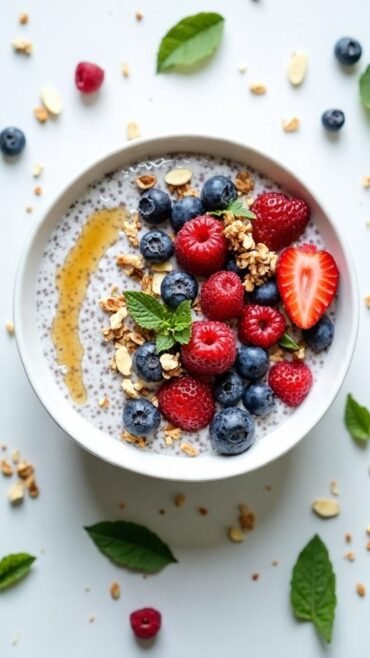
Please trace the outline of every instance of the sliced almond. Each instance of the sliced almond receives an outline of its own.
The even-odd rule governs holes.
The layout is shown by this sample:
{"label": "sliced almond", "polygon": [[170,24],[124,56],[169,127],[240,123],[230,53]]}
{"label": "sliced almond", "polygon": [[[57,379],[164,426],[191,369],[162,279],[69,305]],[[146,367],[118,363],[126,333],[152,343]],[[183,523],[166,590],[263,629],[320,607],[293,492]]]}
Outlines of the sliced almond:
{"label": "sliced almond", "polygon": [[316,514],[322,518],[332,518],[336,516],[340,513],[340,505],[336,500],[328,498],[320,498],[313,501],[312,505],[312,509]]}
{"label": "sliced almond", "polygon": [[165,176],[165,182],[169,185],[175,186],[175,187],[179,186],[184,185],[190,181],[192,177],[192,171],[186,168],[176,168],[169,171]]}
{"label": "sliced almond", "polygon": [[121,306],[115,313],[110,316],[110,328],[113,330],[119,329],[122,325],[123,320],[126,318],[128,311],[127,313],[127,309],[125,306]]}
{"label": "sliced almond", "polygon": [[307,70],[308,66],[308,58],[306,54],[302,52],[294,52],[291,57],[288,68],[288,76],[290,83],[294,86],[299,86],[303,81],[306,75]]}
{"label": "sliced almond", "polygon": [[154,272],[152,280],[152,289],[153,293],[159,296],[161,293],[161,284],[167,273],[163,272]]}
{"label": "sliced almond", "polygon": [[117,350],[115,354],[115,360],[116,366],[119,372],[125,376],[130,375],[132,366],[132,359],[126,347],[121,345]]}
{"label": "sliced almond", "polygon": [[9,336],[13,336],[15,334],[15,330],[13,322],[10,321],[6,323],[5,328]]}
{"label": "sliced almond", "polygon": [[8,492],[8,499],[11,504],[15,506],[19,505],[23,502],[24,498],[24,486],[23,482],[19,481],[17,482],[11,486]]}
{"label": "sliced almond", "polygon": [[289,133],[293,133],[298,131],[300,127],[300,121],[298,117],[292,117],[291,119],[285,120],[282,121],[282,127],[284,132]]}
{"label": "sliced almond", "polygon": [[262,83],[257,82],[255,83],[250,83],[249,88],[250,92],[254,94],[255,95],[264,95],[267,91],[267,86]]}
{"label": "sliced almond", "polygon": [[122,388],[125,394],[131,399],[138,399],[140,396],[133,383],[130,379],[124,379],[122,383]]}
{"label": "sliced almond", "polygon": [[141,133],[140,132],[140,128],[139,126],[136,122],[132,121],[127,124],[126,133],[127,135],[127,139],[130,141],[139,138]]}
{"label": "sliced almond", "polygon": [[158,263],[153,263],[151,267],[154,273],[155,272],[169,272],[173,270],[173,266],[171,262],[172,261],[164,261],[166,262]]}
{"label": "sliced almond", "polygon": [[60,95],[58,91],[54,88],[50,86],[46,86],[41,89],[40,96],[42,102],[44,106],[50,114],[56,116],[60,114],[62,110],[62,100]]}
{"label": "sliced almond", "polygon": [[245,539],[245,535],[240,528],[235,526],[236,527],[230,527],[228,530],[228,536],[231,541],[235,543],[240,543],[244,541]]}
{"label": "sliced almond", "polygon": [[32,171],[32,175],[35,179],[36,178],[40,177],[43,171],[44,167],[40,163],[36,163],[33,168]]}

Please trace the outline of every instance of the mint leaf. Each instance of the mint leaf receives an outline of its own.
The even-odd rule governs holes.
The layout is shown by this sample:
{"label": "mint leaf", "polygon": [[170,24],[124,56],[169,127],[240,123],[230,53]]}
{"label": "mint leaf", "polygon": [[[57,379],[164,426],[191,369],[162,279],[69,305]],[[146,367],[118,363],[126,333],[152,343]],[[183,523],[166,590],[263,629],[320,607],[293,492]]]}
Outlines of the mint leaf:
{"label": "mint leaf", "polygon": [[359,82],[360,95],[362,103],[367,109],[370,109],[370,63],[364,72],[360,77]]}
{"label": "mint leaf", "polygon": [[200,13],[195,15],[184,18],[166,33],[161,42],[157,57],[157,72],[160,73],[167,70],[176,69],[180,71],[185,71],[211,56],[215,51],[220,43],[224,24],[224,19],[219,13]]}
{"label": "mint leaf", "polygon": [[174,332],[174,336],[177,342],[181,344],[186,344],[190,341],[191,335],[191,325],[188,325],[190,326],[180,329],[175,329]]}
{"label": "mint leaf", "polygon": [[188,328],[191,324],[192,320],[191,313],[191,301],[187,300],[181,303],[176,309],[172,317],[171,321],[171,325],[174,327],[175,331]]}
{"label": "mint leaf", "polygon": [[159,330],[165,326],[166,316],[166,307],[153,297],[143,292],[129,291],[124,293],[127,306],[129,312],[137,324],[144,328]]}
{"label": "mint leaf", "polygon": [[101,552],[118,565],[148,573],[154,573],[160,570],[168,564],[178,562],[169,547],[155,534],[143,526],[131,522],[121,521],[98,523],[85,529],[94,543]]}
{"label": "mint leaf", "polygon": [[299,619],[312,621],[320,635],[325,642],[330,643],[332,638],[332,632],[334,621],[336,603],[335,576],[326,546],[316,534],[300,553],[293,569],[291,584],[290,600],[295,616]]}
{"label": "mint leaf", "polygon": [[156,350],[158,354],[162,352],[164,352],[168,350],[175,344],[176,340],[172,333],[171,334],[159,333],[156,338]]}
{"label": "mint leaf", "polygon": [[286,349],[294,351],[299,349],[299,346],[293,339],[289,334],[285,333],[284,334],[278,343],[280,346]]}
{"label": "mint leaf", "polygon": [[11,554],[4,557],[0,562],[0,591],[5,589],[15,584],[25,577],[29,572],[32,565],[36,558],[26,553],[20,553],[16,554]]}
{"label": "mint leaf", "polygon": [[366,440],[370,439],[370,413],[368,409],[355,401],[350,393],[347,397],[345,412],[345,425],[352,438],[360,440]]}
{"label": "mint leaf", "polygon": [[225,213],[229,213],[233,214],[235,218],[246,218],[252,220],[256,218],[256,215],[250,210],[244,206],[240,200],[233,200],[226,209],[222,210],[214,211],[208,211],[208,214],[215,216],[223,216]]}

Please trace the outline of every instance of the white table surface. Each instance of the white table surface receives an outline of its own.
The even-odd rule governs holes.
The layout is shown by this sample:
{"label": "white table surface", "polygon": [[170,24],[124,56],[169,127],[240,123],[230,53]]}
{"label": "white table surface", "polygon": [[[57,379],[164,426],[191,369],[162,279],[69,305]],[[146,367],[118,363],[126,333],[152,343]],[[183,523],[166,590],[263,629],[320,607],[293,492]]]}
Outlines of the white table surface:
{"label": "white table surface", "polygon": [[[38,556],[31,576],[0,597],[0,658],[89,657],[132,658],[144,654],[127,625],[132,609],[150,604],[163,612],[163,630],[146,655],[167,658],[243,656],[285,658],[323,656],[361,658],[369,655],[370,555],[365,549],[365,528],[370,522],[369,452],[352,443],[342,423],[345,395],[350,390],[361,402],[369,404],[369,311],[363,306],[357,351],[341,394],[324,419],[293,452],[258,473],[222,482],[184,485],[148,479],[107,465],[81,450],[55,426],[31,390],[18,357],[15,341],[0,330],[1,369],[0,386],[1,410],[0,442],[21,450],[36,465],[41,497],[12,510],[5,497],[9,482],[0,477],[0,555],[25,550]],[[331,55],[336,39],[348,33],[358,38],[365,47],[360,69],[370,58],[368,35],[370,8],[367,0],[328,1],[215,0],[211,3],[141,0],[40,1],[2,0],[0,26],[1,95],[0,126],[19,125],[27,134],[28,146],[21,159],[12,166],[0,161],[1,245],[0,272],[1,288],[0,325],[12,317],[12,289],[19,252],[28,231],[67,182],[97,156],[125,142],[125,126],[130,119],[139,122],[143,136],[192,130],[238,138],[281,159],[309,184],[347,234],[354,254],[362,296],[370,292],[369,228],[370,192],[361,187],[361,177],[370,173],[370,122],[357,97],[357,73],[344,74]],[[299,551],[317,531],[328,545],[337,575],[338,605],[332,646],[323,648],[311,625],[295,622],[288,600],[291,569]],[[108,518],[124,518],[148,525],[170,543],[180,562],[148,580],[115,567],[95,549],[82,527]],[[192,76],[154,75],[155,55],[160,38],[178,19],[206,8],[222,12],[226,19],[223,45],[208,67]],[[84,104],[73,86],[75,63],[84,59],[97,62],[106,69],[106,83],[97,101]],[[54,84],[63,95],[64,111],[58,120],[40,126],[32,115],[42,85]],[[257,527],[242,545],[230,544],[224,530],[236,518],[238,502],[248,502],[257,514]],[[339,481],[342,512],[337,519],[325,522],[313,516],[309,506],[315,497],[328,495],[330,479]],[[292,89],[286,79],[287,60],[294,49],[309,53],[309,73],[301,89]],[[320,114],[331,105],[344,109],[348,121],[338,139],[329,139],[321,129]],[[13,53],[9,43],[18,35],[33,40],[35,54],[28,58]],[[299,134],[287,135],[281,131],[281,119],[298,115],[303,125]],[[263,81],[269,89],[265,97],[253,97],[247,89],[250,81]],[[114,579],[122,584],[121,600],[112,601],[107,590]],[[46,165],[42,178],[35,183],[30,174],[35,161]],[[175,509],[171,499],[180,491],[189,497],[184,509]],[[31,22],[25,28],[17,24],[18,12],[28,10]],[[360,600],[354,589],[359,580],[368,587],[368,597]],[[119,65],[127,60],[132,76],[124,80]],[[39,182],[45,191],[41,198],[33,196],[33,186]],[[351,548],[357,558],[352,564],[342,557]],[[210,508],[207,518],[196,513],[199,504]],[[345,532],[354,534],[351,547],[344,543]],[[145,19],[139,24],[133,15],[140,8]],[[238,72],[239,64],[249,65],[245,76]],[[250,580],[253,572],[261,573],[258,582]],[[27,204],[35,208],[31,215],[24,213]],[[120,500],[126,501],[126,511],[119,510]]]}

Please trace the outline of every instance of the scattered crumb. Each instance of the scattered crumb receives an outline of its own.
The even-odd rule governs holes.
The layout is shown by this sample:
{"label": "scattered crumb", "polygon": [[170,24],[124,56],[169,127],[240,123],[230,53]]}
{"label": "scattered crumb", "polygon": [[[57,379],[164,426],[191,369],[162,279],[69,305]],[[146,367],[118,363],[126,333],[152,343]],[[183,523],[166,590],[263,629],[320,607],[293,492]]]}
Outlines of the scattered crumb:
{"label": "scattered crumb", "polygon": [[278,566],[279,562],[277,560],[273,560],[271,564],[272,564],[273,567]]}
{"label": "scattered crumb", "polygon": [[370,541],[368,541],[366,545],[366,550],[369,551],[370,551]]}
{"label": "scattered crumb", "polygon": [[239,509],[240,513],[238,518],[241,531],[247,532],[253,530],[255,526],[255,519],[256,521],[255,515],[246,504],[240,504]]}
{"label": "scattered crumb", "polygon": [[112,582],[112,583],[109,590],[111,595],[112,599],[117,600],[120,598],[121,592],[120,584],[117,582]]}
{"label": "scattered crumb", "polygon": [[25,480],[34,473],[34,469],[33,465],[25,461],[22,461],[18,463],[17,468],[17,474],[21,479]]}
{"label": "scattered crumb", "polygon": [[250,92],[255,95],[263,95],[267,92],[267,88],[264,84],[260,83],[250,83],[249,88]]}
{"label": "scattered crumb", "polygon": [[340,493],[338,484],[336,480],[331,480],[330,485],[330,490],[331,494],[335,496],[339,496]]}
{"label": "scattered crumb", "polygon": [[283,120],[282,123],[282,128],[285,133],[292,133],[297,132],[300,128],[300,119],[297,117],[292,117],[291,119]]}
{"label": "scattered crumb", "polygon": [[344,536],[345,542],[347,543],[351,543],[352,541],[352,534],[350,533],[346,533]]}
{"label": "scattered crumb", "polygon": [[157,179],[155,175],[149,174],[143,174],[141,175],[135,179],[135,182],[138,188],[142,190],[146,190],[151,188],[155,186],[157,181]]}
{"label": "scattered crumb", "polygon": [[88,618],[89,623],[94,623],[95,621],[95,615],[90,615],[89,620]]}
{"label": "scattered crumb", "polygon": [[20,456],[21,458],[20,451],[18,450],[13,450],[11,455],[12,461],[14,464],[18,464],[20,461]]}
{"label": "scattered crumb", "polygon": [[361,583],[357,583],[356,587],[356,591],[359,596],[361,597],[365,597],[366,593],[366,589],[364,585]]}
{"label": "scattered crumb", "polygon": [[370,221],[367,221],[366,224],[367,228],[370,228]]}
{"label": "scattered crumb", "polygon": [[197,448],[188,443],[184,443],[180,445],[180,450],[189,457],[194,457],[198,456],[199,452]]}
{"label": "scattered crumb", "polygon": [[6,451],[7,449],[7,445],[5,444],[1,444],[0,447],[2,451]]}
{"label": "scattered crumb", "polygon": [[254,581],[258,581],[260,577],[260,574],[257,572],[252,574],[251,579]]}
{"label": "scattered crumb", "polygon": [[362,185],[365,189],[370,188],[370,175],[369,175],[362,177]]}
{"label": "scattered crumb", "polygon": [[233,526],[228,529],[228,536],[230,540],[231,541],[235,543],[240,543],[244,541],[245,537],[245,535],[239,527]]}
{"label": "scattered crumb", "polygon": [[11,642],[12,646],[16,646],[19,642],[21,638],[20,634],[17,635],[13,638]]}
{"label": "scattered crumb", "polygon": [[139,10],[137,12],[136,10],[135,17],[138,22],[139,22],[143,20],[144,16],[143,12]]}
{"label": "scattered crumb", "polygon": [[27,214],[28,213],[32,213],[33,211],[33,207],[31,206],[26,206],[25,210]]}
{"label": "scattered crumb", "polygon": [[238,66],[238,70],[240,74],[244,74],[246,71],[247,70],[247,66],[245,64],[241,64]]}
{"label": "scattered crumb", "polygon": [[200,506],[199,508],[198,506],[198,511],[201,516],[207,516],[208,514],[208,509],[204,507]]}
{"label": "scattered crumb", "polygon": [[109,398],[106,395],[98,401],[98,403],[99,407],[105,409],[109,408],[110,404]]}
{"label": "scattered crumb", "polygon": [[370,295],[368,295],[364,298],[364,302],[368,309],[369,308],[370,310]]}
{"label": "scattered crumb", "polygon": [[265,490],[269,492],[272,490],[272,486],[270,485],[266,485]]}
{"label": "scattered crumb", "polygon": [[344,556],[345,559],[351,562],[355,561],[355,553],[351,551],[348,552],[344,554]]}
{"label": "scattered crumb", "polygon": [[34,110],[34,115],[37,120],[38,121],[43,124],[44,123],[49,119],[49,114],[47,110],[42,106],[37,106]]}
{"label": "scattered crumb", "polygon": [[24,486],[23,482],[19,481],[17,482],[11,486],[8,492],[8,499],[11,505],[16,506],[20,505],[23,502],[24,498]]}
{"label": "scattered crumb", "polygon": [[14,471],[12,465],[6,460],[2,460],[0,463],[0,469],[2,473],[5,477],[9,477],[13,476]]}
{"label": "scattered crumb", "polygon": [[183,507],[186,501],[186,496],[183,494],[178,494],[175,496],[174,503],[176,507]]}
{"label": "scattered crumb", "polygon": [[84,591],[88,593],[92,590],[91,589],[90,586],[85,586]]}
{"label": "scattered crumb", "polygon": [[340,513],[340,508],[339,504],[336,500],[328,498],[320,498],[313,501],[312,505],[312,509],[319,517],[327,519],[332,518],[336,516]]}
{"label": "scattered crumb", "polygon": [[370,524],[366,529],[366,534],[370,536]]}
{"label": "scattered crumb", "polygon": [[43,190],[41,186],[36,186],[34,189],[34,194],[37,196],[41,196],[43,194]]}
{"label": "scattered crumb", "polygon": [[291,56],[288,68],[288,78],[290,82],[294,86],[299,86],[303,81],[306,75],[308,66],[308,58],[306,54],[302,52],[293,52]]}
{"label": "scattered crumb", "polygon": [[19,24],[24,25],[28,24],[29,20],[29,14],[26,12],[21,12],[19,15],[18,22],[19,20]]}
{"label": "scattered crumb", "polygon": [[123,63],[121,67],[122,75],[126,78],[128,78],[130,74],[130,72],[129,67],[127,63]]}
{"label": "scattered crumb", "polygon": [[20,39],[15,39],[12,43],[13,48],[16,53],[23,54],[28,56],[32,54],[33,49],[33,45],[31,41]]}
{"label": "scattered crumb", "polygon": [[123,510],[126,508],[126,502],[122,501],[119,503],[119,507],[122,511]]}
{"label": "scattered crumb", "polygon": [[32,175],[35,179],[36,178],[40,177],[44,169],[44,166],[39,163],[36,163],[33,168],[32,171]]}
{"label": "scattered crumb", "polygon": [[5,324],[5,328],[9,336],[14,336],[15,332],[15,330],[13,322],[10,321]]}
{"label": "scattered crumb", "polygon": [[165,509],[162,508],[158,510],[158,513],[161,515],[165,515],[166,513]]}
{"label": "scattered crumb", "polygon": [[139,138],[141,134],[139,126],[136,122],[132,121],[127,124],[126,130],[127,138],[130,141]]}

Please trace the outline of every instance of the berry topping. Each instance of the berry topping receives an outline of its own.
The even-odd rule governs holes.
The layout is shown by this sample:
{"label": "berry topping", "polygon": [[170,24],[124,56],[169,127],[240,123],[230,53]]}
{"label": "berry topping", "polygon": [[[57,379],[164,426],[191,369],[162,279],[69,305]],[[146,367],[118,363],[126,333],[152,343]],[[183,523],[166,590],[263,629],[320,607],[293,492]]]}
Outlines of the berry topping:
{"label": "berry topping", "polygon": [[238,351],[235,363],[235,367],[239,375],[243,378],[253,381],[262,377],[267,373],[269,366],[269,359],[267,351],[260,347],[254,346],[241,346]]}
{"label": "berry topping", "polygon": [[224,406],[234,406],[240,401],[243,391],[243,383],[240,377],[236,373],[229,371],[217,377],[214,388],[214,397],[217,402]]}
{"label": "berry topping", "polygon": [[78,90],[84,94],[90,94],[99,90],[103,83],[104,79],[104,71],[102,68],[95,64],[87,62],[80,62],[77,66],[75,72],[75,83]]}
{"label": "berry topping", "polygon": [[201,199],[207,211],[208,210],[223,210],[227,208],[229,204],[237,198],[237,190],[233,182],[227,177],[221,175],[217,175],[208,179],[203,186],[201,194]]}
{"label": "berry topping", "polygon": [[234,362],[236,357],[236,341],[234,333],[226,324],[216,321],[195,321],[192,326],[192,334],[190,342],[182,347],[182,362],[185,368],[190,372],[197,375],[216,375],[221,374],[230,369]]}
{"label": "berry topping", "polygon": [[163,384],[158,392],[159,409],[165,418],[175,426],[187,431],[195,431],[204,428],[210,423],[215,411],[215,404],[213,399],[212,390],[210,386],[189,376],[185,376],[180,378],[174,378]]}
{"label": "berry topping", "polygon": [[177,232],[182,228],[187,221],[196,217],[204,214],[205,210],[203,203],[198,197],[188,196],[180,199],[174,202],[172,212],[171,224],[174,230]]}
{"label": "berry topping", "polygon": [[229,256],[225,266],[225,270],[237,274],[240,278],[244,278],[248,270],[239,268],[233,255],[232,255],[230,256]]}
{"label": "berry topping", "polygon": [[129,400],[125,405],[123,412],[123,423],[126,430],[133,435],[141,437],[145,436],[158,429],[160,422],[160,414],[157,408],[150,402],[143,398],[135,400]]}
{"label": "berry topping", "polygon": [[324,315],[316,324],[309,329],[301,331],[303,338],[311,350],[318,353],[328,348],[332,343],[334,336],[334,325],[328,316]]}
{"label": "berry topping", "polygon": [[1,131],[0,136],[0,149],[3,154],[9,156],[16,156],[20,154],[23,150],[26,143],[26,139],[24,133],[20,129],[13,127],[8,127]]}
{"label": "berry topping", "polygon": [[268,383],[276,395],[287,405],[291,407],[296,407],[300,405],[310,391],[313,381],[312,373],[308,366],[299,360],[290,362],[288,361],[282,361],[273,365],[269,372]]}
{"label": "berry topping", "polygon": [[310,215],[309,209],[305,201],[299,198],[290,198],[284,194],[275,192],[268,192],[262,194],[257,198],[252,207],[253,212],[256,214],[256,218],[253,222],[253,237],[256,242],[266,244],[270,250],[277,251],[289,245],[300,237],[307,225]]}
{"label": "berry topping", "polygon": [[277,343],[284,333],[286,326],[286,322],[284,316],[277,309],[267,306],[263,306],[251,304],[244,307],[239,322],[239,338],[243,344],[247,344],[256,345],[261,347],[268,348]]}
{"label": "berry topping", "polygon": [[130,623],[133,631],[138,638],[143,639],[150,639],[156,636],[161,627],[161,616],[160,612],[152,608],[142,608],[144,609],[137,610],[131,613],[130,618]]}
{"label": "berry topping", "polygon": [[255,382],[246,387],[243,392],[243,404],[250,413],[254,415],[263,417],[268,415],[273,411],[275,404],[275,399],[273,391],[267,384],[260,382]]}
{"label": "berry topping", "polygon": [[256,287],[250,295],[249,298],[252,304],[256,304],[264,306],[275,306],[280,300],[280,296],[275,280],[270,280]]}
{"label": "berry topping", "polygon": [[322,119],[322,123],[326,130],[330,132],[336,132],[340,130],[343,126],[345,122],[345,116],[342,110],[336,109],[329,109],[323,113],[321,119]]}
{"label": "berry topping", "polygon": [[362,54],[362,48],[360,44],[356,39],[349,37],[343,37],[337,41],[334,52],[337,59],[341,64],[347,66],[351,66],[355,64],[360,58]]}
{"label": "berry topping", "polygon": [[133,356],[133,368],[134,370],[140,378],[147,382],[156,382],[162,380],[162,369],[155,343],[153,342],[147,342],[137,348]]}
{"label": "berry topping", "polygon": [[171,258],[174,252],[174,243],[168,234],[159,229],[152,229],[143,235],[140,242],[140,252],[147,261],[151,263],[161,263]]}
{"label": "berry topping", "polygon": [[176,308],[184,301],[190,300],[194,301],[198,293],[198,285],[197,281],[193,275],[178,270],[169,272],[164,278],[161,284],[161,295],[164,302],[172,308]]}
{"label": "berry topping", "polygon": [[203,285],[201,289],[200,301],[202,310],[205,315],[211,319],[218,320],[226,320],[237,317],[241,314],[244,304],[244,288],[238,275],[232,272],[220,271],[212,275]]}
{"label": "berry topping", "polygon": [[333,300],[337,290],[339,278],[338,268],[331,254],[323,250],[318,251],[314,245],[305,244],[301,246],[288,248],[279,257],[276,274],[279,291],[283,301],[285,309],[292,321],[299,327],[303,329],[308,329],[315,325],[330,305]]}
{"label": "berry topping", "polygon": [[255,426],[253,418],[245,411],[236,407],[228,407],[215,414],[214,418],[210,426],[210,435],[212,446],[217,453],[225,455],[237,455],[246,451],[253,443],[255,439]]}
{"label": "berry topping", "polygon": [[147,223],[157,225],[170,218],[172,213],[172,204],[169,195],[164,191],[159,188],[151,188],[143,193],[139,201],[138,208],[139,214],[142,220],[146,221]]}
{"label": "berry topping", "polygon": [[179,265],[185,270],[197,275],[203,276],[207,276],[223,268],[228,252],[228,242],[223,233],[223,223],[207,215],[202,215],[191,220],[186,223],[176,236],[175,245],[175,252]]}

